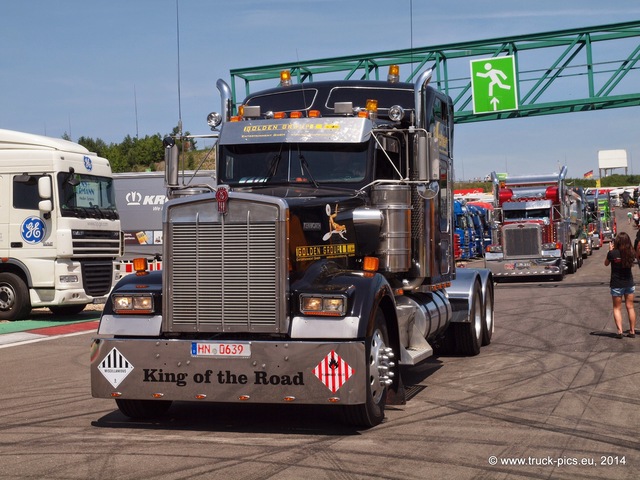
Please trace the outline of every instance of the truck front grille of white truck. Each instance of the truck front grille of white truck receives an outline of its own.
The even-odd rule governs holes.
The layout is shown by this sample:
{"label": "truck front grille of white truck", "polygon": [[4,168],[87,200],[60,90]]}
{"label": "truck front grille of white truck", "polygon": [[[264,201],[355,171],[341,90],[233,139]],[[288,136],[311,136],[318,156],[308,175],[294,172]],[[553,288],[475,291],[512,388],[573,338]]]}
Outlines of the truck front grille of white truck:
{"label": "truck front grille of white truck", "polygon": [[74,229],[72,232],[72,237],[73,253],[75,257],[81,256],[94,257],[113,258],[120,255],[120,233],[117,231],[93,230],[84,230]]}
{"label": "truck front grille of white truck", "polygon": [[90,259],[80,260],[82,270],[83,286],[87,294],[95,297],[100,296],[107,295],[112,287],[113,275],[113,262],[109,261]]}
{"label": "truck front grille of white truck", "polygon": [[524,224],[508,225],[503,228],[503,238],[504,256],[505,258],[525,256],[536,256],[541,254],[541,231],[538,225],[532,224],[528,225]]}
{"label": "truck front grille of white truck", "polygon": [[279,260],[283,256],[278,252],[277,222],[248,222],[240,224],[218,223],[171,223],[168,229],[172,245],[170,263],[165,269],[165,280],[169,286],[170,297],[165,302],[169,309],[170,331],[224,332],[279,332],[279,320],[284,289],[280,283]]}

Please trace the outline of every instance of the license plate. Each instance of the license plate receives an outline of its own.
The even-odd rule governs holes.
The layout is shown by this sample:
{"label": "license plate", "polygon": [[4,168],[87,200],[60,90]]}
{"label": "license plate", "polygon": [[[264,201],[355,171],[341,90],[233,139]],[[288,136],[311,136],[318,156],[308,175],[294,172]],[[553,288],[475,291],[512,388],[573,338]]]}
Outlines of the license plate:
{"label": "license plate", "polygon": [[99,297],[93,298],[92,304],[105,304],[107,299],[107,297],[105,296],[103,297]]}
{"label": "license plate", "polygon": [[206,357],[229,358],[251,358],[251,344],[247,342],[232,343],[228,342],[192,342],[191,353],[192,357]]}

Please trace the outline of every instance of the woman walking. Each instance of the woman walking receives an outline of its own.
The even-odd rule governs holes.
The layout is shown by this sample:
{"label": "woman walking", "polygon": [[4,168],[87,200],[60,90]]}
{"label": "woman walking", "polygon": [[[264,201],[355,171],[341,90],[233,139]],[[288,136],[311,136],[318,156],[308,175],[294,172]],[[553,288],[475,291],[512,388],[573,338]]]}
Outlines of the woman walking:
{"label": "woman walking", "polygon": [[610,249],[604,262],[605,266],[611,265],[610,290],[612,295],[614,320],[617,330],[616,338],[623,339],[622,328],[622,298],[624,297],[630,327],[628,336],[635,339],[635,328],[636,316],[633,302],[634,298],[635,287],[632,272],[632,268],[636,256],[629,235],[624,232],[620,232],[610,244]]}

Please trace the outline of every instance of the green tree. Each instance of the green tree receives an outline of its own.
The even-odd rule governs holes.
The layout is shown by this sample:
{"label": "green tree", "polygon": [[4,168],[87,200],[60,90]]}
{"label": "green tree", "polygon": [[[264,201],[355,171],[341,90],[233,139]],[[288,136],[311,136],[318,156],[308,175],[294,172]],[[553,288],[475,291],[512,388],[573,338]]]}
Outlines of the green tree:
{"label": "green tree", "polygon": [[90,151],[95,153],[99,156],[106,157],[106,152],[108,148],[107,144],[103,140],[99,138],[95,140],[91,138],[82,136],[78,138],[77,143],[85,147]]}
{"label": "green tree", "polygon": [[[176,146],[177,144],[180,152],[187,152],[196,150],[197,146],[197,143],[195,139],[186,139],[182,140],[180,139],[176,139]],[[178,136],[180,129],[179,125],[174,127],[172,131],[171,136],[175,138]],[[183,132],[183,137],[191,135],[189,131]]]}

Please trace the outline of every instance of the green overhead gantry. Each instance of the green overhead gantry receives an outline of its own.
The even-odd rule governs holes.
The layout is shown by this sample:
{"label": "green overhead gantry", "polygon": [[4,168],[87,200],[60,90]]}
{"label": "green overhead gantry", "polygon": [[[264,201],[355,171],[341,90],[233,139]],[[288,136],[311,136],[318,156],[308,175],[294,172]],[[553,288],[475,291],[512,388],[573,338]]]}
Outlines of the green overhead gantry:
{"label": "green overhead gantry", "polygon": [[[460,123],[635,106],[640,105],[640,20],[629,22],[461,43],[288,63],[230,70],[233,106],[244,97],[237,98],[238,91],[236,83],[244,84],[244,94],[250,94],[251,88],[261,81],[260,89],[278,86],[280,71],[288,69],[294,81],[299,83],[308,81],[344,79],[386,79],[388,65],[400,64],[402,80],[410,81],[427,68],[434,68],[432,82],[438,89],[447,93],[454,101],[456,123]],[[514,56],[519,109],[511,111],[473,114],[470,62],[479,59],[507,56]]]}

